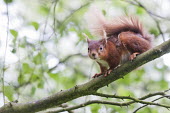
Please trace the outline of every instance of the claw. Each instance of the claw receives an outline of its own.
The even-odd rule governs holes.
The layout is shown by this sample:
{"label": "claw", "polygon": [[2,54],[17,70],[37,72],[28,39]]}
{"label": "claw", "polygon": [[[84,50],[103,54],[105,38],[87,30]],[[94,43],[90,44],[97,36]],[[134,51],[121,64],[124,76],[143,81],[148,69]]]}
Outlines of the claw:
{"label": "claw", "polygon": [[105,77],[109,75],[112,71],[111,69],[108,69],[105,73],[104,75]]}
{"label": "claw", "polygon": [[131,61],[135,59],[137,56],[138,55],[141,53],[136,52],[131,55],[130,56],[129,60]]}
{"label": "claw", "polygon": [[108,74],[109,73],[105,72],[104,76],[105,78]]}
{"label": "claw", "polygon": [[107,73],[110,74],[112,71],[110,68]]}
{"label": "claw", "polygon": [[103,73],[102,72],[101,73],[97,73],[91,78],[95,78],[101,76],[103,74],[104,74],[104,77],[108,76],[112,71],[113,70],[109,69]]}
{"label": "claw", "polygon": [[98,77],[102,75],[102,73],[96,73],[92,78]]}

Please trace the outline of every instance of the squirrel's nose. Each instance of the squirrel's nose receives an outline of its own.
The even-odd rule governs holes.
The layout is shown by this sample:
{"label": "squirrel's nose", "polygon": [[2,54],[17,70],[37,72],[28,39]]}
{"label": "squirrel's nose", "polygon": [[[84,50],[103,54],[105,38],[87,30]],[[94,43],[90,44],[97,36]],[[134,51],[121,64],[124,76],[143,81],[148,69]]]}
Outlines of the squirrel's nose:
{"label": "squirrel's nose", "polygon": [[92,55],[94,58],[96,54],[94,53],[92,53]]}

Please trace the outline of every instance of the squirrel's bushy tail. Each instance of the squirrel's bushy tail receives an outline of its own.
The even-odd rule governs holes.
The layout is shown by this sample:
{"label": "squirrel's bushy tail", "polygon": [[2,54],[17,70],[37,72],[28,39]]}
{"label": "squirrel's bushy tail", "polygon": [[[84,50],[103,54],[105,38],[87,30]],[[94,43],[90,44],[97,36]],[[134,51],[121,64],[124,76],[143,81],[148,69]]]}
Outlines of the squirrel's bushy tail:
{"label": "squirrel's bushy tail", "polygon": [[108,37],[112,35],[117,35],[122,32],[125,31],[130,31],[141,34],[143,38],[149,41],[150,43],[151,41],[151,36],[145,32],[142,25],[136,17],[121,17],[110,20],[106,20],[105,18],[100,11],[94,8],[95,9],[90,9],[88,13],[86,15],[86,19],[88,23],[90,30],[92,34],[101,36],[103,35],[103,31],[104,29]]}

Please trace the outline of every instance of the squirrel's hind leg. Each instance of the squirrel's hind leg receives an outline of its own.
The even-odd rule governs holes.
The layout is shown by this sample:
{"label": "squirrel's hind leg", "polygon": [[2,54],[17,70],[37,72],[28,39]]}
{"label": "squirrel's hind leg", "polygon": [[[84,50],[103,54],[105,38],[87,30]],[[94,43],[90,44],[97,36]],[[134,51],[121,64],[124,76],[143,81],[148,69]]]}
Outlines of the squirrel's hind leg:
{"label": "squirrel's hind leg", "polygon": [[132,60],[138,55],[150,49],[150,43],[141,36],[143,35],[138,34],[128,31],[129,32],[124,32],[120,33],[118,37],[122,44],[130,53],[131,54],[129,59]]}

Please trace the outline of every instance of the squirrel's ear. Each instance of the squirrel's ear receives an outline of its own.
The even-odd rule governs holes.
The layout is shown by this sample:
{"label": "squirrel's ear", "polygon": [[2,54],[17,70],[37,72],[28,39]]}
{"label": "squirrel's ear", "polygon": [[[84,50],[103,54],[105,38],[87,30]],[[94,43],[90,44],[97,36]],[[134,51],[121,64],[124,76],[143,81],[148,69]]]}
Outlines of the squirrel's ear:
{"label": "squirrel's ear", "polygon": [[81,34],[86,37],[86,41],[89,43],[91,41],[88,36],[84,33]]}
{"label": "squirrel's ear", "polygon": [[103,30],[103,38],[106,38],[107,40],[107,35],[105,30]]}
{"label": "squirrel's ear", "polygon": [[107,35],[104,29],[103,32],[103,37],[102,37],[104,41],[105,44],[107,44]]}

